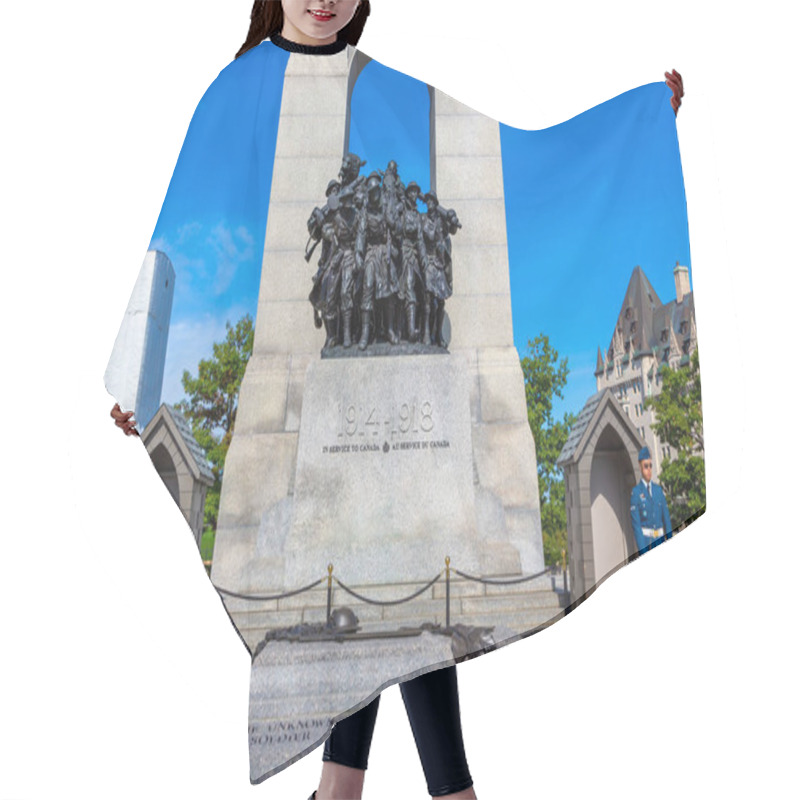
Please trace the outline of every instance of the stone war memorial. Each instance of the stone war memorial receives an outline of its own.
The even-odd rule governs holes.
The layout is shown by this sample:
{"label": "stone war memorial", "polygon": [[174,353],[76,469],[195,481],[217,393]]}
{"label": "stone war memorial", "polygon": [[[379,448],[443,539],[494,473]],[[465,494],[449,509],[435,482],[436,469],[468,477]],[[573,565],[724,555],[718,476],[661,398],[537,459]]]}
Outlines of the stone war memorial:
{"label": "stone war memorial", "polygon": [[[291,60],[285,73],[252,353],[240,391],[235,429],[226,462],[211,578],[254,659],[250,710],[252,773],[260,778],[306,743],[315,747],[340,711],[363,705],[387,684],[492,648],[559,618],[566,603],[564,586],[544,570],[535,446],[529,426],[520,356],[513,342],[499,124],[430,87],[430,187],[404,171],[402,153],[367,173],[365,156],[351,144],[351,100],[354,84],[369,58],[350,48],[326,59]],[[286,728],[299,703],[308,716],[300,727]]]}
{"label": "stone war memorial", "polygon": [[251,780],[257,784],[320,745],[336,723],[369,703],[386,687],[483,654],[544,629],[581,603],[615,570],[672,538],[705,510],[702,403],[684,188],[669,86],[655,83],[636,88],[549,129],[527,131],[485,116],[410,75],[393,70],[341,40],[313,53],[266,39],[224,68],[197,105],[106,372],[106,386],[124,411],[131,409],[153,465],[189,524],[215,589],[251,657],[249,732]]}

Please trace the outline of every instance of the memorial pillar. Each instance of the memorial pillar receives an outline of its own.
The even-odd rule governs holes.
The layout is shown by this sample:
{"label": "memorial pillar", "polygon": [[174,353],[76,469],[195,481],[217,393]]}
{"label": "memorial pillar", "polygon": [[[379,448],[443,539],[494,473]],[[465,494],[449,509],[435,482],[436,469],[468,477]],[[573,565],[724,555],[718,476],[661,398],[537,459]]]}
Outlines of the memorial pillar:
{"label": "memorial pillar", "polygon": [[441,206],[456,209],[462,227],[452,239],[453,295],[446,303],[451,332],[450,353],[464,355],[470,365],[472,425],[478,523],[484,545],[483,571],[487,573],[537,572],[544,568],[535,446],[528,422],[523,377],[518,353],[513,342],[511,302],[500,130],[497,122],[437,90],[434,94],[435,121],[436,189]]}
{"label": "memorial pillar", "polygon": [[[308,295],[312,287],[309,265],[304,258],[304,246],[308,237],[307,222],[311,210],[319,204],[329,180],[340,171],[344,143],[350,55],[355,51],[349,47],[339,53],[323,58],[293,54],[286,67],[267,224],[253,354],[248,364],[240,392],[235,432],[226,460],[212,573],[214,584],[244,592],[281,588],[283,577],[283,552],[259,548],[259,529],[268,526],[284,531],[291,511],[287,496],[292,492],[305,373],[312,358],[318,359],[325,332],[315,327]],[[272,509],[273,519],[264,519],[265,509]]]}

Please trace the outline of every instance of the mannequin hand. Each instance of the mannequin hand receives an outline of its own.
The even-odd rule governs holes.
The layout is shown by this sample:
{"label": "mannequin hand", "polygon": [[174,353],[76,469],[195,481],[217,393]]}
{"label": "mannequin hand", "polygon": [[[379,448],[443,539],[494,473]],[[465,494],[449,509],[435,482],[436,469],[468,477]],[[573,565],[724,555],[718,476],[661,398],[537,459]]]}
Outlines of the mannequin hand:
{"label": "mannequin hand", "polygon": [[674,69],[670,72],[665,72],[666,83],[673,93],[673,95],[670,101],[676,117],[681,103],[681,99],[684,95],[683,82],[682,76]]}
{"label": "mannequin hand", "polygon": [[127,412],[123,412],[117,402],[111,410],[110,415],[115,421],[115,425],[124,431],[127,436],[133,435],[140,436],[135,427],[135,422],[132,411]]}

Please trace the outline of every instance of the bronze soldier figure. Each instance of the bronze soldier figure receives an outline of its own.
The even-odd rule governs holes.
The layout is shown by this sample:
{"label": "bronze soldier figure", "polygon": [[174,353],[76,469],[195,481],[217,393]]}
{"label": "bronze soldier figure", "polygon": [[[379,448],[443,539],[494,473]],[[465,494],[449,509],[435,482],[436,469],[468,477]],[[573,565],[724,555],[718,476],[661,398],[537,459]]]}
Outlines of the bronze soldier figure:
{"label": "bronze soldier figure", "polygon": [[343,329],[342,334],[342,347],[349,348],[352,344],[352,325],[353,311],[360,293],[363,270],[363,255],[356,250],[356,238],[358,226],[359,212],[355,205],[354,194],[341,192],[339,196],[340,204],[333,218],[333,233],[337,247],[336,257],[338,262],[335,268],[341,272],[340,309]]}
{"label": "bronze soldier figure", "polygon": [[364,277],[361,303],[362,317],[362,330],[358,348],[364,350],[368,346],[374,307],[378,306],[378,318],[383,318],[384,327],[388,339],[392,345],[399,343],[395,318],[395,295],[397,291],[397,281],[391,255],[391,229],[385,213],[380,173],[374,172],[366,180],[367,203],[359,218],[356,252],[364,253]]}
{"label": "bronze soldier figure", "polygon": [[424,279],[424,300],[423,343],[428,345],[432,342],[441,347],[446,347],[442,331],[446,299],[452,295],[452,266],[450,234],[455,234],[461,226],[453,210],[441,209],[435,192],[431,191],[422,198],[427,206],[427,213],[423,219],[423,231],[427,258],[423,275]]}
{"label": "bronze soldier figure", "polygon": [[[358,331],[358,349],[364,351],[372,340],[398,345],[402,339],[446,348],[443,333],[445,302],[453,293],[451,237],[461,226],[454,210],[440,208],[435,192],[431,191],[422,197],[419,185],[412,180],[406,187],[400,178],[397,163],[390,159],[385,171],[375,170],[366,177],[359,173],[366,162],[352,152],[342,158],[339,179],[328,182],[325,207],[314,209],[308,221],[309,240],[306,245],[305,259],[309,262],[318,244],[322,243],[321,254],[309,299],[314,309],[315,326],[326,328],[325,351],[340,343],[345,348],[351,348]],[[427,204],[427,214],[420,214],[418,203],[420,197]],[[417,319],[417,306],[423,307],[422,317]]]}
{"label": "bronze soldier figure", "polygon": [[326,190],[327,202],[323,209],[315,208],[308,221],[309,239],[306,248],[305,259],[309,262],[317,245],[322,241],[322,250],[317,272],[313,278],[313,287],[308,297],[314,308],[315,325],[319,328],[324,320],[326,330],[326,338],[324,349],[333,346],[337,340],[339,309],[340,272],[338,268],[339,259],[335,259],[334,245],[335,239],[334,228],[331,222],[335,213],[331,206],[331,198],[338,196],[341,187],[338,181],[331,180]]}
{"label": "bronze soldier figure", "polygon": [[420,212],[417,207],[417,200],[420,195],[420,187],[412,180],[405,189],[404,206],[400,220],[400,228],[402,235],[402,269],[399,277],[398,298],[404,305],[406,315],[408,342],[418,342],[419,334],[416,323],[417,286],[422,284],[422,270],[426,261]]}

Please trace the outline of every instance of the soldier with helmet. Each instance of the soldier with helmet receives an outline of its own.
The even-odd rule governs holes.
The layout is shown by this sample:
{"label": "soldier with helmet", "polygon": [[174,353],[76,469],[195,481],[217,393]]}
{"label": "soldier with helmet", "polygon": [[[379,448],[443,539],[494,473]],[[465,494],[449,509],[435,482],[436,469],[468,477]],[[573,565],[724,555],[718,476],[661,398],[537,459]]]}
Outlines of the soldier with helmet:
{"label": "soldier with helmet", "polygon": [[427,256],[423,273],[424,301],[422,343],[427,344],[433,343],[442,347],[446,346],[442,332],[445,304],[446,299],[452,295],[452,285],[448,282],[445,270],[445,261],[447,254],[445,218],[439,208],[438,199],[434,191],[430,191],[422,198],[427,206],[427,213],[422,219],[425,250]]}
{"label": "soldier with helmet", "polygon": [[394,212],[394,210],[403,206],[405,187],[402,181],[399,177],[397,164],[395,160],[390,160],[387,165],[386,171],[382,174],[384,201],[388,211]]}
{"label": "soldier with helmet", "polygon": [[399,340],[395,295],[397,291],[397,281],[392,254],[391,227],[386,218],[381,177],[378,172],[373,172],[367,179],[365,187],[367,198],[365,207],[359,217],[359,227],[355,251],[364,254],[364,275],[361,300],[362,326],[359,349],[365,350],[369,342],[373,313],[377,304],[377,320],[382,318],[387,337],[391,344],[398,344]]}
{"label": "soldier with helmet", "polygon": [[[339,311],[340,272],[338,268],[339,260],[335,258],[334,245],[334,228],[331,223],[334,213],[333,205],[338,206],[337,199],[341,186],[337,180],[330,180],[326,190],[327,202],[323,209],[315,208],[308,221],[309,241],[306,247],[305,260],[309,261],[317,245],[322,241],[322,250],[317,272],[313,278],[313,287],[308,297],[314,308],[315,325],[319,328],[324,320],[326,331],[326,339],[324,347],[330,347],[336,343]],[[308,247],[312,239],[314,244]]]}
{"label": "soldier with helmet", "polygon": [[[363,192],[363,185],[365,182],[365,177],[359,174],[361,167],[365,166],[367,162],[363,160],[357,155],[353,153],[349,153],[343,158],[339,174],[342,188],[340,193],[342,197],[349,195],[354,196]],[[354,206],[359,204],[354,202]]]}
{"label": "soldier with helmet", "polygon": [[404,205],[399,220],[399,227],[402,238],[401,255],[402,265],[398,283],[398,298],[405,308],[409,342],[418,341],[419,333],[416,323],[417,287],[423,285],[422,273],[426,260],[421,217],[417,207],[417,201],[422,191],[416,182],[411,181],[405,189]]}
{"label": "soldier with helmet", "polygon": [[340,204],[332,219],[330,232],[335,248],[335,265],[332,267],[340,272],[340,311],[342,323],[342,345],[346,348],[352,346],[353,317],[357,299],[360,293],[363,273],[363,255],[355,248],[359,221],[359,212],[355,205],[355,195],[343,191],[339,194]]}

